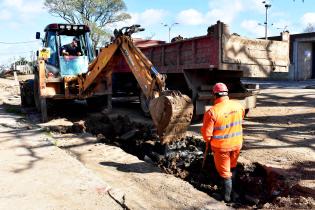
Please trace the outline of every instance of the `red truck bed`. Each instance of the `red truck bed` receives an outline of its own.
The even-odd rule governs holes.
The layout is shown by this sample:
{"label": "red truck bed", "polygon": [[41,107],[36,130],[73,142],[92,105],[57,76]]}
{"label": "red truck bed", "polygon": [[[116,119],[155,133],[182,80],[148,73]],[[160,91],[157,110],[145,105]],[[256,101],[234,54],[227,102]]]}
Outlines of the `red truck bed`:
{"label": "red truck bed", "polygon": [[[213,84],[217,82],[222,82],[226,83],[230,91],[230,96],[235,99],[240,100],[244,105],[248,109],[255,107],[256,101],[256,91],[249,90],[239,81],[243,77],[267,77],[273,72],[287,72],[289,65],[289,33],[283,33],[283,41],[276,41],[257,39],[251,39],[234,34],[230,34],[227,25],[219,21],[214,25],[209,27],[207,35],[182,40],[171,43],[165,43],[154,40],[143,41],[135,40],[136,44],[154,65],[159,72],[167,75],[166,85],[171,89],[177,89],[191,96],[194,102],[196,114],[203,114],[210,104],[212,100],[211,89]],[[114,71],[114,77],[117,77],[116,81],[120,81],[119,88],[128,83],[129,79],[132,83],[132,76],[125,73],[130,72],[129,68],[122,58],[121,61],[116,67]],[[115,80],[113,83],[115,92]]]}

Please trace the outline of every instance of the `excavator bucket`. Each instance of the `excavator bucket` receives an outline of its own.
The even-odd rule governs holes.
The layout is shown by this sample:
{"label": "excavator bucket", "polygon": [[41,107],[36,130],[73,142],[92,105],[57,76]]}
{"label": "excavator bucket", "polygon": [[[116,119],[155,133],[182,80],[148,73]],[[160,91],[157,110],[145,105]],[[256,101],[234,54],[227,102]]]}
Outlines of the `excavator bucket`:
{"label": "excavator bucket", "polygon": [[159,97],[151,100],[149,106],[150,113],[153,121],[157,129],[157,133],[159,136],[162,144],[167,144],[174,140],[178,140],[184,137],[187,129],[190,124],[193,114],[193,105],[190,98],[187,96],[182,94],[178,91],[164,91]]}

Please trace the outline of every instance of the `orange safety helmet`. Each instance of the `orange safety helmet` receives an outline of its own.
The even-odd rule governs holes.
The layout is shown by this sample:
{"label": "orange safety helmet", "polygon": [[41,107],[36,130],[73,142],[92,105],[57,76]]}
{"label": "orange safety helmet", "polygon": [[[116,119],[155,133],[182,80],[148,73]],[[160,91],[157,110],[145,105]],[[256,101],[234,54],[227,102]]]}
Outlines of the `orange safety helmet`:
{"label": "orange safety helmet", "polygon": [[223,83],[216,83],[213,87],[213,93],[216,94],[223,95],[227,95],[228,90],[227,86]]}

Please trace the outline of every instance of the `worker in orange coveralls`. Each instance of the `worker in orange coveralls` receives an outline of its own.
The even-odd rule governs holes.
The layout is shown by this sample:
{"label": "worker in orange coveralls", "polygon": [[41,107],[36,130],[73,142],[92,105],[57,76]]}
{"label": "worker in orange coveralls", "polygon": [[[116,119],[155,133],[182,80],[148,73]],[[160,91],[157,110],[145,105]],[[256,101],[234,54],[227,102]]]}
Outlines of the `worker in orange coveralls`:
{"label": "worker in orange coveralls", "polygon": [[242,123],[244,116],[244,107],[239,103],[228,98],[228,89],[226,85],[222,83],[218,83],[213,86],[214,104],[204,115],[203,124],[201,131],[202,135],[207,144],[207,148],[210,143],[213,154],[215,166],[222,180],[222,199],[227,202],[231,202],[232,184],[232,173],[235,177],[235,169],[237,165],[237,159],[238,159],[243,140]]}

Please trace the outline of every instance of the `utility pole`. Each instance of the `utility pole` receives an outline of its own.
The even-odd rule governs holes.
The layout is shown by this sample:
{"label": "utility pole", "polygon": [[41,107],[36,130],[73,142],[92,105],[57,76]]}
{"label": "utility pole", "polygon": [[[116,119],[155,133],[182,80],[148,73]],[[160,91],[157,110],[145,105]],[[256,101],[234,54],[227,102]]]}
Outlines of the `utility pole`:
{"label": "utility pole", "polygon": [[30,62],[32,62],[33,55],[33,51],[34,50],[30,51]]}
{"label": "utility pole", "polygon": [[172,27],[179,24],[180,23],[175,22],[175,23],[170,24],[172,25],[162,23],[162,24],[164,27],[168,27],[168,31],[169,35],[168,33],[169,37],[169,44],[171,41],[171,31]]}
{"label": "utility pole", "polygon": [[15,59],[16,60],[14,55],[13,68],[13,72],[14,78],[16,83],[19,84],[17,74],[16,63]]}
{"label": "utility pole", "polygon": [[265,40],[267,40],[268,34],[268,10],[271,6],[271,4],[269,4],[265,1],[261,2],[264,4],[265,8],[265,23],[264,21],[265,29]]}
{"label": "utility pole", "polygon": [[16,60],[15,55],[13,58],[13,70],[16,70],[16,62],[15,64]]}

